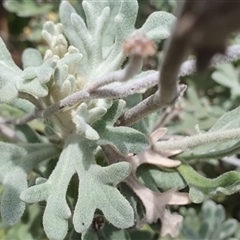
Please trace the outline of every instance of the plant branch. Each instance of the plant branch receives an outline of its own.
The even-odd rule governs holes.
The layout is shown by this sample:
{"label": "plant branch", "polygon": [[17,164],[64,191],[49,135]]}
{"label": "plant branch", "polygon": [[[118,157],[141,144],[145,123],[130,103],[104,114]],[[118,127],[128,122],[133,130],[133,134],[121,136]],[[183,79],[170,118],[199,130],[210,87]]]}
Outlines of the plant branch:
{"label": "plant branch", "polygon": [[123,82],[127,81],[136,75],[141,70],[143,62],[141,56],[131,56],[129,59],[129,61],[125,68],[114,72],[112,72],[95,81],[88,87],[85,89],[89,92],[92,92],[104,86],[114,82]]}
{"label": "plant branch", "polygon": [[32,95],[29,94],[24,92],[19,92],[18,95],[18,97],[29,101],[30,102],[34,105],[35,105],[36,108],[40,110],[44,108],[43,107],[42,105],[37,98]]}
{"label": "plant branch", "polygon": [[227,140],[233,140],[240,139],[240,128],[235,129],[227,130],[215,132],[209,132],[192,136],[188,137],[186,137],[180,140],[166,141],[162,141],[155,143],[152,147],[154,151],[158,152],[170,150],[180,150],[184,151],[189,149],[191,148],[195,148],[199,146],[211,143],[221,142]]}
{"label": "plant branch", "polygon": [[[71,106],[81,101],[90,99],[111,98],[121,98],[129,96],[139,92],[144,89],[148,89],[149,88],[157,85],[159,73],[155,71],[155,73],[150,74],[146,77],[142,77],[135,80],[130,81],[121,86],[113,88],[103,88],[95,90],[90,93],[85,89],[70,95],[55,104],[50,106],[43,110],[38,111],[29,114],[20,120],[12,119],[8,119],[4,121],[10,123],[17,125],[25,123],[39,117],[47,118],[54,114],[63,108],[69,106]],[[131,109],[130,109],[121,117],[121,121],[120,125],[130,125],[139,120],[148,114],[158,109],[163,106],[161,102],[156,101],[159,97],[152,95]],[[221,63],[227,62],[231,62],[240,59],[240,44],[236,44],[238,45],[229,46],[226,51],[226,55],[220,54],[215,55],[210,63],[210,67],[213,67]],[[196,60],[186,60],[181,66],[178,77],[183,77],[195,73],[196,69]],[[21,97],[28,100],[41,110],[42,107],[38,100],[31,95],[27,96],[23,93],[18,97]],[[183,85],[180,89],[181,91],[185,90]]]}
{"label": "plant branch", "polygon": [[[127,126],[131,125],[147,115],[152,112],[163,107],[168,106],[167,101],[163,100],[163,101],[159,100],[159,92],[156,92],[155,95],[152,95],[143,101],[127,111],[121,116],[119,120],[120,120],[119,125],[123,125]],[[229,46],[226,51],[226,54],[218,54],[213,57],[210,63],[210,67],[214,67],[222,63],[235,61],[240,59],[240,44],[236,44],[238,45]],[[192,74],[196,72],[196,60],[186,60],[181,66],[177,77],[183,77]],[[158,83],[158,77],[156,73],[150,75],[146,78],[148,83],[149,83],[149,87],[154,86]],[[178,85],[178,89],[179,87],[177,98],[183,94],[186,89],[185,85]],[[139,82],[138,89],[141,89],[143,83],[142,78]],[[121,90],[119,89],[114,91],[117,96],[116,91]],[[128,88],[131,89],[130,82]]]}
{"label": "plant branch", "polygon": [[[192,1],[184,1],[180,9],[177,19],[178,19],[172,34],[166,46],[160,73],[158,86],[159,88],[159,101],[170,105],[176,101],[178,93],[177,85],[180,66],[184,59],[190,51],[196,52],[197,60],[197,70],[204,70],[208,65],[212,57],[217,53],[224,53],[226,47],[225,45],[226,39],[230,33],[240,27],[239,21],[240,3],[235,1],[230,4],[228,0],[223,0],[215,4],[216,3],[194,0]],[[222,14],[224,10],[224,15]]]}
{"label": "plant branch", "polygon": [[[129,126],[143,118],[147,115],[153,112],[158,109],[168,106],[168,104],[167,103],[163,101],[159,101],[158,94],[158,92],[156,92],[156,93],[147,98],[132,108],[126,111],[119,119],[118,125],[120,125]],[[180,85],[178,85],[178,93],[177,98],[182,96],[186,89],[186,85],[182,84]]]}

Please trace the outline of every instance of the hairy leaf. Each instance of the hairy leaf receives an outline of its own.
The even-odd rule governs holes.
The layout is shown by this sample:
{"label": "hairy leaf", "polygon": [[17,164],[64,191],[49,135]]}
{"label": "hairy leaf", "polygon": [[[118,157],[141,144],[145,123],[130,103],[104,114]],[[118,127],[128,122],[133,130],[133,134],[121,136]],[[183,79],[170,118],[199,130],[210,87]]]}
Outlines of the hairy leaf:
{"label": "hairy leaf", "polygon": [[5,189],[3,195],[1,205],[1,211],[3,219],[9,224],[11,225],[17,222],[22,215],[25,208],[25,204],[19,199],[20,194],[27,188],[27,176],[39,162],[49,159],[59,154],[59,150],[52,146],[48,144],[27,144],[23,146],[19,146],[11,144],[1,142],[0,145],[0,182],[4,185]]}
{"label": "hairy leaf", "polygon": [[176,19],[172,14],[165,12],[159,11],[161,12],[155,12],[151,14],[143,25],[139,30],[140,31],[145,34],[148,38],[156,42],[157,42],[162,39],[164,39],[170,36],[171,31],[176,20]]}
{"label": "hairy leaf", "polygon": [[28,67],[37,67],[41,65],[43,61],[41,54],[37,49],[29,48],[25,50],[24,51],[22,55],[22,60],[24,69]]}
{"label": "hairy leaf", "polygon": [[230,171],[223,174],[216,178],[212,179],[211,179],[204,177],[198,173],[191,167],[187,164],[182,163],[178,168],[178,170],[184,179],[187,183],[190,189],[189,196],[191,200],[195,203],[199,203],[203,201],[205,196],[212,195],[214,195],[221,192],[222,193],[226,195],[230,195],[240,190],[240,173],[236,171]]}
{"label": "hairy leaf", "polygon": [[134,129],[129,127],[115,127],[113,126],[115,122],[121,114],[126,103],[122,100],[119,101],[115,101],[112,106],[102,118],[101,120],[97,121],[93,124],[93,128],[97,131],[100,137],[98,141],[98,145],[105,145],[109,144],[115,147],[124,154],[131,153],[136,153],[142,151],[148,147],[148,141],[145,135]]}
{"label": "hairy leaf", "polygon": [[29,203],[37,202],[45,200],[47,203],[43,218],[44,228],[49,239],[62,239],[67,235],[68,224],[67,219],[71,217],[71,213],[65,198],[69,182],[76,171],[80,180],[78,198],[73,217],[73,221],[76,231],[81,232],[85,232],[90,226],[92,222],[95,210],[100,208],[107,220],[117,227],[124,228],[132,226],[134,218],[133,211],[130,205],[127,201],[114,186],[127,177],[131,170],[130,164],[126,163],[119,163],[106,167],[102,167],[96,164],[94,158],[94,152],[97,146],[94,142],[85,139],[78,135],[71,135],[66,142],[58,163],[56,167],[47,181],[43,183],[29,188],[21,194],[21,199]]}
{"label": "hairy leaf", "polygon": [[95,164],[94,155],[93,151],[95,147],[92,143],[78,137],[79,136],[74,136],[72,140],[71,149],[71,151],[77,153],[77,155],[74,160],[74,165],[80,180],[79,189],[79,195],[75,210],[73,217],[73,222],[76,230],[79,232],[85,231],[91,225],[94,213],[96,209],[100,209],[103,213],[105,217],[110,223],[119,228],[126,228],[133,225],[134,218],[133,211],[130,204],[128,202],[114,186],[128,176],[131,170],[130,164],[124,162],[111,165],[107,167],[102,167]]}

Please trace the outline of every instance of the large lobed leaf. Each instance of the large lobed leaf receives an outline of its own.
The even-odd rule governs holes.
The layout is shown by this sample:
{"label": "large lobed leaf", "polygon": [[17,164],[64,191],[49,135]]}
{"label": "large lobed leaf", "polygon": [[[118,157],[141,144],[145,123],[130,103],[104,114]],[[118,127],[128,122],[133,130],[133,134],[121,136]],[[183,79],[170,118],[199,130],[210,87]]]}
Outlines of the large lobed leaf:
{"label": "large lobed leaf", "polygon": [[47,203],[43,218],[43,223],[47,236],[51,239],[62,239],[66,236],[68,227],[68,219],[72,215],[66,201],[66,194],[68,186],[72,176],[76,172],[80,180],[78,192],[78,198],[73,215],[73,221],[76,232],[86,232],[92,223],[96,209],[100,209],[108,221],[118,228],[126,228],[134,225],[134,214],[131,206],[125,198],[120,193],[115,186],[118,183],[128,176],[131,170],[131,165],[125,162],[114,164],[107,167],[102,167],[96,164],[94,158],[94,153],[97,146],[94,142],[86,139],[79,135],[71,135],[66,142],[58,163],[48,180],[43,181],[40,179],[40,184],[29,188],[21,194],[21,199],[28,203],[38,202],[45,200]]}

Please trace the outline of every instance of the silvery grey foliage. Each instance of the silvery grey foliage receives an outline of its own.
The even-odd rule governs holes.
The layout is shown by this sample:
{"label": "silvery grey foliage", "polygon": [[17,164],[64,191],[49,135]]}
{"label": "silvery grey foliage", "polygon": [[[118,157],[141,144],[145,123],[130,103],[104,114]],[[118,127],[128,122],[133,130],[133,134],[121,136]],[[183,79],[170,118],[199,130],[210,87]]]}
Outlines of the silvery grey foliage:
{"label": "silvery grey foliage", "polygon": [[[25,207],[25,203],[34,203],[46,201],[46,205],[43,216],[43,227],[49,239],[64,239],[68,231],[68,222],[71,217],[75,231],[82,233],[82,238],[87,238],[91,232],[91,227],[95,211],[100,210],[107,221],[117,228],[125,229],[131,227],[135,224],[135,212],[131,205],[118,189],[116,185],[126,179],[133,169],[131,163],[116,158],[114,163],[111,158],[104,162],[100,163],[96,161],[97,152],[105,147],[110,147],[125,156],[129,154],[136,154],[145,150],[149,147],[148,139],[143,133],[131,127],[115,125],[118,119],[128,107],[124,99],[117,99],[130,95],[139,96],[134,94],[143,92],[152,85],[151,80],[144,84],[144,78],[149,75],[156,76],[152,71],[141,73],[142,62],[145,57],[154,53],[154,46],[151,41],[157,42],[168,37],[175,20],[174,16],[165,12],[154,12],[140,29],[134,29],[138,10],[138,4],[137,0],[115,2],[86,0],[81,3],[85,14],[86,23],[83,17],[78,15],[72,6],[66,0],[61,3],[59,12],[61,23],[46,22],[43,28],[42,35],[49,47],[43,57],[37,49],[26,49],[22,55],[23,71],[14,63],[2,39],[0,39],[0,102],[8,104],[20,98],[25,99],[35,106],[34,110],[17,120],[6,119],[5,123],[23,124],[31,119],[40,118],[45,118],[45,137],[39,139],[43,143],[25,143],[20,145],[11,143],[0,143],[1,153],[0,180],[5,187],[1,203],[1,211],[3,219],[10,224],[16,223],[23,214]],[[55,159],[59,158],[56,165],[48,177],[46,167],[39,166],[39,175],[33,186],[28,186],[27,179],[29,174],[43,161]],[[79,179],[78,196],[72,203],[67,195],[69,183],[76,173]],[[129,83],[133,86],[137,86],[135,90],[130,88],[118,92],[124,85]],[[128,56],[128,63],[122,68],[123,63]],[[173,229],[172,234],[176,235],[177,229]]]}
{"label": "silvery grey foliage", "polygon": [[[182,215],[172,213],[167,209],[168,205],[184,205],[192,202],[201,203],[206,197],[222,193],[228,196],[240,190],[240,174],[236,171],[230,171],[212,179],[202,176],[191,167],[188,160],[203,160],[226,156],[239,151],[239,108],[224,114],[208,132],[203,133],[196,127],[197,134],[180,140],[158,141],[166,135],[167,129],[157,127],[153,132],[153,127],[159,117],[157,114],[148,115],[158,109],[174,104],[184,92],[187,86],[178,84],[177,78],[195,72],[195,60],[190,60],[185,62],[175,61],[175,67],[171,67],[173,57],[171,48],[178,40],[177,29],[172,35],[160,71],[142,71],[143,59],[155,53],[155,44],[168,37],[176,20],[173,15],[165,12],[153,12],[140,29],[134,28],[139,6],[137,0],[111,1],[83,0],[82,5],[84,16],[78,15],[74,8],[66,1],[61,2],[59,14],[61,23],[46,22],[42,31],[42,36],[46,41],[48,48],[43,56],[37,49],[26,49],[22,55],[23,69],[19,68],[12,59],[2,39],[0,39],[0,103],[3,110],[15,109],[17,118],[0,118],[0,128],[11,139],[10,143],[0,142],[0,181],[4,187],[1,203],[1,216],[10,225],[15,224],[22,216],[27,204],[35,203],[44,204],[43,227],[48,239],[73,239],[76,234],[83,239],[109,239],[109,234],[113,233],[113,237],[130,239],[128,228],[132,227],[141,228],[145,223],[150,224],[161,221],[161,236],[170,235],[175,238],[178,234],[178,225],[183,219]],[[215,67],[217,63],[230,62],[240,58],[239,44],[227,48],[226,55],[216,55],[209,64]],[[143,100],[143,94],[150,88],[157,85],[159,90]],[[178,47],[182,60],[184,50]],[[182,191],[186,186],[190,192]],[[32,120],[31,125],[25,124]],[[42,135],[36,133],[36,128]]]}

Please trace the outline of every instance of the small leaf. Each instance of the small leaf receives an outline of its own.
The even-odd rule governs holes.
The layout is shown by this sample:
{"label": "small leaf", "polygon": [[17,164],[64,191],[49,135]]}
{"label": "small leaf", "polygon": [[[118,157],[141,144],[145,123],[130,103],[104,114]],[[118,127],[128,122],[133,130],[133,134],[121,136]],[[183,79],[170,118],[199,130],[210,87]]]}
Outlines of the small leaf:
{"label": "small leaf", "polygon": [[37,50],[32,48],[27,48],[29,49],[24,50],[22,57],[22,60],[24,69],[28,67],[37,67],[41,65],[43,61],[41,53]]}
{"label": "small leaf", "polygon": [[221,226],[220,232],[219,235],[220,239],[228,239],[236,232],[238,225],[238,223],[236,219],[229,219],[225,221]]}
{"label": "small leaf", "polygon": [[19,81],[17,83],[17,87],[18,91],[25,92],[38,97],[43,97],[47,96],[48,92],[48,89],[46,85],[39,82],[38,78],[36,78],[29,80],[19,79]]}
{"label": "small leaf", "polygon": [[34,1],[24,0],[20,2],[16,1],[6,0],[4,2],[4,6],[9,12],[13,12],[17,14],[18,16],[23,17],[35,16],[41,14],[48,13],[53,8],[53,4],[52,3],[36,4],[38,3]]}
{"label": "small leaf", "polygon": [[143,25],[138,31],[140,31],[143,33],[150,39],[157,42],[162,39],[169,37],[174,24],[175,24],[176,18],[171,14],[166,12],[160,11],[159,12],[155,12],[151,14]]}

